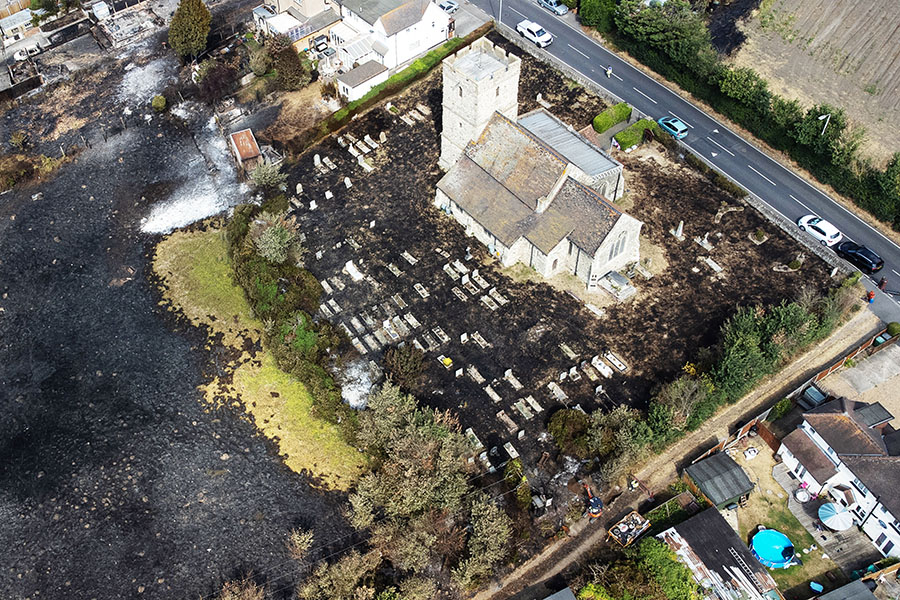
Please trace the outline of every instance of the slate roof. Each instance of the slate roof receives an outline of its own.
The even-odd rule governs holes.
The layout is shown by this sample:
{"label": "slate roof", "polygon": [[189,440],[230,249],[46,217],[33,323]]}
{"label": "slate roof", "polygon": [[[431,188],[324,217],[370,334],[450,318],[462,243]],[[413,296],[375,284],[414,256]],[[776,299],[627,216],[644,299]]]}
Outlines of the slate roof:
{"label": "slate roof", "polygon": [[430,0],[344,0],[343,5],[368,23],[374,25],[380,18],[388,36],[393,35],[419,22],[428,6]]}
{"label": "slate roof", "polygon": [[687,473],[700,489],[715,505],[719,505],[751,491],[754,486],[740,466],[725,453],[718,453],[685,468]]}
{"label": "slate roof", "polygon": [[837,472],[834,464],[818,447],[804,431],[798,428],[783,438],[782,442],[813,477],[818,482],[823,484]]}
{"label": "slate roof", "polygon": [[545,247],[554,248],[565,236],[587,253],[593,256],[622,214],[608,201],[588,187],[569,177],[564,183],[540,219],[540,223],[526,237],[546,254]]}
{"label": "slate roof", "polygon": [[676,526],[665,531],[658,535],[690,569],[694,577],[708,592],[707,597],[728,600],[755,596],[776,589],[777,585],[765,568],[754,556],[717,510],[711,507]]}
{"label": "slate roof", "polygon": [[893,415],[879,403],[875,403],[861,406],[856,406],[854,410],[857,415],[865,426],[870,427],[889,421],[893,419]]}
{"label": "slate roof", "polygon": [[825,594],[818,596],[818,600],[876,600],[876,596],[873,594],[862,580],[858,579],[852,582]]}
{"label": "slate roof", "polygon": [[876,495],[881,503],[895,516],[900,515],[900,457],[879,456],[875,457],[849,456],[840,458],[852,472],[870,491]]}
{"label": "slate roof", "polygon": [[385,66],[374,60],[370,60],[337,77],[338,81],[352,88],[357,86],[388,70]]}
{"label": "slate roof", "polygon": [[618,162],[612,159],[583,136],[573,130],[552,114],[542,108],[519,117],[518,124],[532,133],[535,137],[561,155],[569,162],[577,166],[586,174],[593,177],[621,166]]}

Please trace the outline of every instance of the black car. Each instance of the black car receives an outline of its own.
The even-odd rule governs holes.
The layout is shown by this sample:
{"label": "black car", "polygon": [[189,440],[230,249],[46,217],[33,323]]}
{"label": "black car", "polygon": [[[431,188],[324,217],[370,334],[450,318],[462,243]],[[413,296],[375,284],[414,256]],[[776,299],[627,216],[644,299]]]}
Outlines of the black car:
{"label": "black car", "polygon": [[865,247],[850,241],[846,241],[841,243],[836,247],[836,251],[839,256],[847,260],[864,272],[868,274],[873,274],[881,270],[884,265],[883,259],[871,250]]}

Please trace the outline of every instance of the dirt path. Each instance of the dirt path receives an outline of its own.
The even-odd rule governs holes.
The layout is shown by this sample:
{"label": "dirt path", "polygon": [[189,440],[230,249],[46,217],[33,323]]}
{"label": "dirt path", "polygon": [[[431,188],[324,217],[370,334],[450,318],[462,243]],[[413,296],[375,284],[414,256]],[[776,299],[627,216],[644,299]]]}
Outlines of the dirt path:
{"label": "dirt path", "polygon": [[[664,489],[677,475],[677,469],[683,460],[714,444],[718,435],[724,435],[736,425],[757,414],[775,399],[792,390],[864,339],[880,330],[883,326],[880,320],[867,310],[861,310],[832,336],[796,360],[781,373],[771,377],[738,404],[727,407],[696,431],[682,439],[641,469],[637,476],[651,491]],[[503,599],[509,598],[526,588],[562,573],[598,544],[605,540],[607,520],[602,518],[598,523],[588,525],[580,536],[563,539],[553,544],[490,587],[474,596],[474,600]],[[622,515],[626,507],[633,507],[646,498],[642,491],[625,491],[606,507],[605,514],[612,518]],[[786,379],[784,373],[793,373],[792,377]]]}

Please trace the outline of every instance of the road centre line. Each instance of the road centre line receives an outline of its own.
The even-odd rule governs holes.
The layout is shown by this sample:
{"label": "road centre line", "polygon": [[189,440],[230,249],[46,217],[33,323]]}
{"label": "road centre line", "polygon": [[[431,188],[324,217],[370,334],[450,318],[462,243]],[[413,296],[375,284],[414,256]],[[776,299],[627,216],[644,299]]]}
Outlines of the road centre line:
{"label": "road centre line", "polygon": [[892,269],[892,272],[895,274],[899,277],[900,277],[900,272],[896,271],[897,270]]}
{"label": "road centre line", "polygon": [[773,181],[748,164],[748,168],[749,168],[760,176],[774,186],[778,185]]}
{"label": "road centre line", "polygon": [[671,111],[667,111],[669,112],[669,114],[683,122],[685,125],[692,129],[695,127],[691,126],[688,122],[677,115]]}
{"label": "road centre line", "polygon": [[528,18],[527,16],[514,8],[510,7],[509,6],[509,10],[516,13],[524,18]]}
{"label": "road centre line", "polygon": [[591,58],[586,54],[570,44],[567,44],[569,47],[587,59]]}
{"label": "road centre line", "polygon": [[790,198],[791,198],[804,208],[809,211],[814,212],[813,210],[806,205],[801,201],[791,194],[789,194]]}
{"label": "road centre line", "polygon": [[634,90],[655,104],[657,104],[657,101],[652,98],[635,87],[633,87]]}
{"label": "road centre line", "polygon": [[733,157],[735,157],[735,154],[708,136],[705,138],[729,154]]}
{"label": "road centre line", "polygon": [[614,73],[611,73],[612,77],[613,77],[619,80],[619,81],[623,81],[622,77]]}

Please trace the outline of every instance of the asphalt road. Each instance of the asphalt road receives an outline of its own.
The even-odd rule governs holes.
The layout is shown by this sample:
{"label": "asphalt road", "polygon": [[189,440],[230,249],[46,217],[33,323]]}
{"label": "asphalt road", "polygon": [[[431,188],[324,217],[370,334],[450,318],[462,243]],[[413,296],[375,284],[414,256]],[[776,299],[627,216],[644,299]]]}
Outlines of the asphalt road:
{"label": "asphalt road", "polygon": [[[605,89],[654,119],[673,114],[689,126],[689,134],[682,141],[692,152],[703,157],[791,221],[811,213],[816,214],[836,225],[847,239],[867,246],[885,259],[885,267],[875,278],[888,278],[887,290],[897,289],[900,299],[900,247],[869,226],[855,215],[794,173],[755,148],[715,119],[668,88],[633,67],[581,32],[572,12],[560,18],[530,0],[503,0],[502,5],[502,22],[513,28],[524,19],[536,21],[554,36],[554,43],[544,49]],[[900,321],[900,302],[890,295],[879,292],[871,278],[863,278],[867,289],[876,291],[876,301],[870,308],[885,322]],[[500,0],[474,0],[470,3],[497,19],[500,12]],[[606,66],[612,66],[612,77],[606,77]]]}

